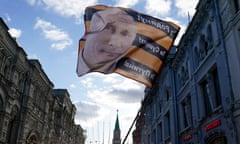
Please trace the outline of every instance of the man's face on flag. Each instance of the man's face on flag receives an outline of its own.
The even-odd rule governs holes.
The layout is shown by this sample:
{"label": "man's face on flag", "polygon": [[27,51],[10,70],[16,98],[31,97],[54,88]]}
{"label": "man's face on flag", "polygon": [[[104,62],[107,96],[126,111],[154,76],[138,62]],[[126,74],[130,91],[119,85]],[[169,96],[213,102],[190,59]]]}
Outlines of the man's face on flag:
{"label": "man's face on flag", "polygon": [[81,76],[87,73],[94,72],[98,72],[106,74],[116,73],[140,82],[151,88],[156,77],[162,68],[168,52],[169,52],[180,29],[180,27],[172,22],[159,19],[127,8],[115,7],[111,7],[103,5],[94,5],[86,8],[84,17],[85,27],[85,33],[79,42],[77,72],[78,76]]}
{"label": "man's face on flag", "polygon": [[121,10],[116,8],[112,9],[106,10],[96,14],[93,17],[92,24],[90,28],[91,32],[87,35],[87,40],[85,46],[83,55],[85,60],[89,67],[97,67],[102,65],[108,62],[111,62],[115,60],[124,54],[130,47],[136,35],[136,25],[132,17],[128,15],[124,12]]}

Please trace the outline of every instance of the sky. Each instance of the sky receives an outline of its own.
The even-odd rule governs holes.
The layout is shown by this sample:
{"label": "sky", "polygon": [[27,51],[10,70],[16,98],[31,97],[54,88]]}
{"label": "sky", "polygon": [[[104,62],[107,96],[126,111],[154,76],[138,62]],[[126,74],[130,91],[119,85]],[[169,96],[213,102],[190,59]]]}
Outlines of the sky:
{"label": "sky", "polygon": [[102,4],[110,6],[119,6],[133,9],[139,12],[144,13],[163,20],[171,21],[180,26],[181,30],[174,43],[177,45],[195,11],[198,0],[0,0],[0,16],[9,28],[9,33],[16,38],[17,42],[25,51],[29,59],[38,59],[40,62],[44,71],[48,77],[53,83],[55,89],[68,89],[72,103],[76,106],[77,110],[75,118],[75,123],[80,125],[86,130],[87,138],[86,143],[94,142],[107,144],[111,143],[116,116],[118,110],[119,119],[122,139],[123,140],[141,105],[141,101],[144,97],[144,85],[124,77],[117,74],[110,74],[90,73],[79,78],[76,73],[78,42],[85,30],[83,18],[84,10],[87,6]]}

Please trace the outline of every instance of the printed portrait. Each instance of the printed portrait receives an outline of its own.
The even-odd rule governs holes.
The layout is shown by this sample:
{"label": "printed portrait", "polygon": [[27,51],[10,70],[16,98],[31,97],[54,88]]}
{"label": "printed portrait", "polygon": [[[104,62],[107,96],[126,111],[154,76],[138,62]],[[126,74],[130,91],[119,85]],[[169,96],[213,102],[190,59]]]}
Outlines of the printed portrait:
{"label": "printed portrait", "polygon": [[85,74],[89,72],[99,72],[107,74],[114,72],[118,61],[123,57],[132,45],[137,33],[136,23],[133,18],[129,15],[123,10],[119,8],[113,7],[115,8],[110,8],[96,12],[92,16],[90,23],[89,33],[88,31],[83,38],[85,41],[85,45],[83,49],[79,52],[78,63],[77,71],[79,76]]}

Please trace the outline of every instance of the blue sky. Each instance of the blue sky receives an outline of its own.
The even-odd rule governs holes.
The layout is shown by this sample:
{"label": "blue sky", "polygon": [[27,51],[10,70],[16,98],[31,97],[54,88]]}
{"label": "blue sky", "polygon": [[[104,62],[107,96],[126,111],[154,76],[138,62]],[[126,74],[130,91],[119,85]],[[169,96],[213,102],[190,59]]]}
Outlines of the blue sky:
{"label": "blue sky", "polygon": [[78,41],[84,32],[83,14],[85,7],[97,4],[103,4],[111,6],[119,6],[131,8],[138,11],[164,20],[168,20],[172,21],[180,26],[181,30],[175,42],[176,45],[184,32],[189,21],[188,12],[191,18],[194,13],[198,0],[111,0],[24,0],[0,0],[0,15],[8,26],[10,28],[9,33],[14,37],[16,37],[17,41],[27,54],[29,59],[39,59],[43,69],[49,78],[54,84],[54,88],[66,88],[70,94],[71,99],[78,109],[75,122],[81,125],[87,132],[88,138],[87,143],[90,141],[103,140],[103,134],[97,134],[103,132],[104,127],[104,135],[105,143],[108,143],[109,137],[111,141],[114,124],[116,116],[116,110],[119,110],[120,127],[122,131],[122,137],[124,137],[140,106],[140,103],[144,96],[144,90],[145,86],[139,83],[115,74],[105,75],[97,73],[91,73],[81,77],[77,77],[76,68],[78,45]]}

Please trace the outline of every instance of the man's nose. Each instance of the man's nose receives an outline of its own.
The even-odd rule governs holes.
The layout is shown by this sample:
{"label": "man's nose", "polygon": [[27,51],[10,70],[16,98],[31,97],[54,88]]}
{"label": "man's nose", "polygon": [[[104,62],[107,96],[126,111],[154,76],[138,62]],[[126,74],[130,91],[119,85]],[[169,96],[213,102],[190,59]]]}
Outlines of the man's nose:
{"label": "man's nose", "polygon": [[109,41],[109,45],[113,47],[114,48],[120,48],[121,46],[121,38],[120,40],[119,36],[115,35],[112,35]]}

